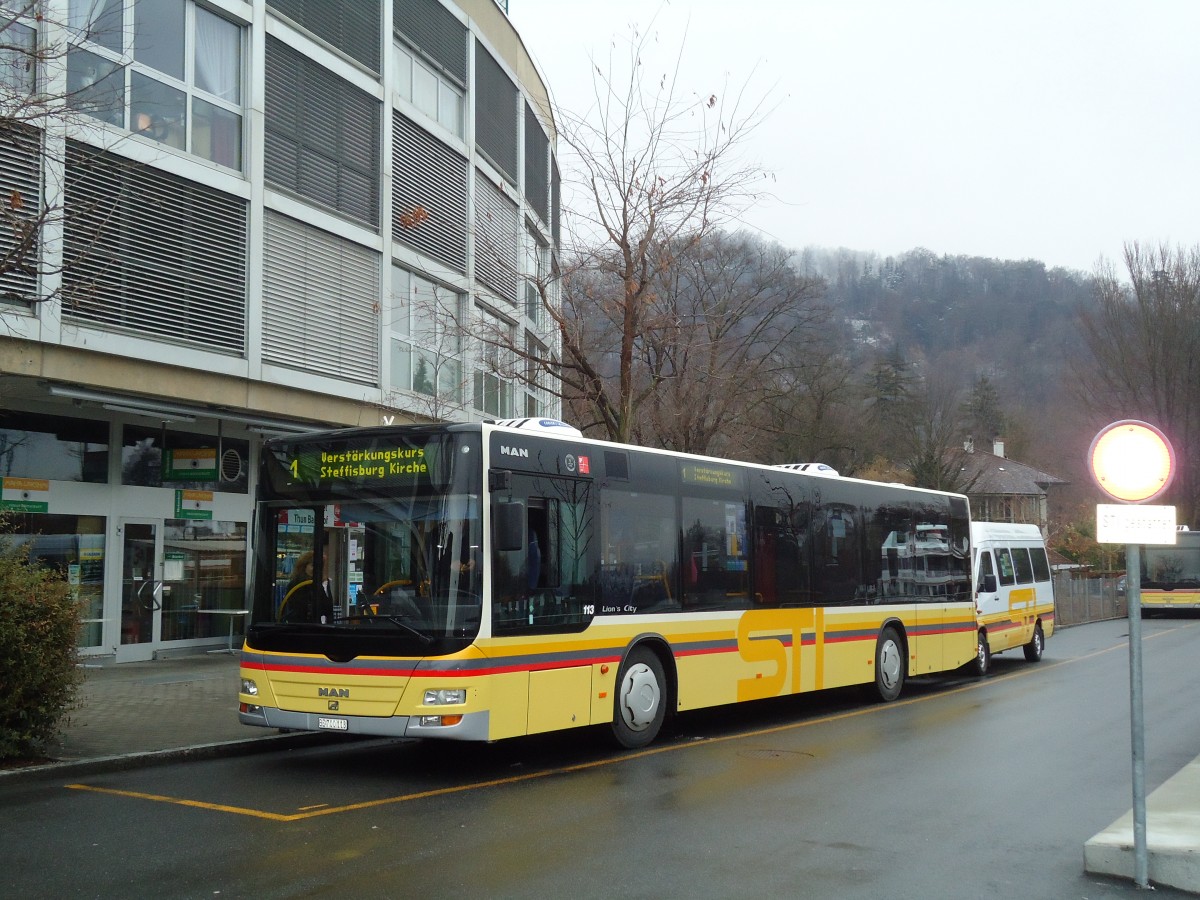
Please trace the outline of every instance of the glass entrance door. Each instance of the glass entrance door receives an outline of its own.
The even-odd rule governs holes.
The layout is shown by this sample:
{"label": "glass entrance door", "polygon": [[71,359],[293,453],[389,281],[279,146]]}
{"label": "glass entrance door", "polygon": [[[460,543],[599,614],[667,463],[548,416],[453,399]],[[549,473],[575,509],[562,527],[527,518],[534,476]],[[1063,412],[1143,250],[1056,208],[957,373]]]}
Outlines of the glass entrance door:
{"label": "glass entrance door", "polygon": [[120,645],[117,656],[118,662],[152,658],[153,648],[160,639],[162,598],[161,543],[159,524],[154,521],[125,519],[120,523],[121,549],[121,622]]}

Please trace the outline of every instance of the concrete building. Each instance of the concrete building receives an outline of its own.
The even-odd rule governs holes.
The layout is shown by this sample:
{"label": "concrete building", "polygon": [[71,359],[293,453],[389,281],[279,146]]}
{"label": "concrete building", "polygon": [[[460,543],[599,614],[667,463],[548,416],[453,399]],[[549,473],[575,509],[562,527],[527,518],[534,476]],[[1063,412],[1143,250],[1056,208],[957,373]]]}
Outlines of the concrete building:
{"label": "concrete building", "polygon": [[[531,285],[553,267],[559,235],[559,178],[547,89],[501,5],[492,0],[40,0],[32,17],[29,1],[0,0],[0,101],[10,104],[34,90],[53,98],[50,115],[21,123],[0,111],[0,191],[7,209],[0,223],[0,313],[0,508],[41,557],[64,568],[86,607],[80,652],[124,661],[221,646],[240,629],[257,458],[264,436],[334,426],[559,414],[545,388],[503,378],[494,353],[463,335],[500,329],[520,345],[554,350]],[[21,222],[46,211],[31,253],[21,253]]]}

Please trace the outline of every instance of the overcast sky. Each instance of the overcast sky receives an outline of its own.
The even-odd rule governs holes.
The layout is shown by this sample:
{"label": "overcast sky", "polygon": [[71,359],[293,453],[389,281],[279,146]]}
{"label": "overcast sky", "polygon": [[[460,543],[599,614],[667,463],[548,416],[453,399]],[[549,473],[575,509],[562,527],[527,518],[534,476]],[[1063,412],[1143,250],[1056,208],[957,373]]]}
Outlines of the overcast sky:
{"label": "overcast sky", "polygon": [[1119,264],[1124,241],[1200,245],[1200,2],[1193,0],[675,0],[509,0],[509,14],[560,106],[581,113],[592,91],[590,58],[605,59],[613,40],[626,47],[631,24],[654,27],[662,53],[646,65],[656,77],[667,71],[682,44],[684,87],[704,97],[729,83],[768,98],[775,110],[755,135],[749,157],[777,175],[776,200],[748,211],[746,223],[792,249],[812,245],[896,254],[919,246],[940,254],[1043,260],[1047,265],[1091,271],[1100,257]]}

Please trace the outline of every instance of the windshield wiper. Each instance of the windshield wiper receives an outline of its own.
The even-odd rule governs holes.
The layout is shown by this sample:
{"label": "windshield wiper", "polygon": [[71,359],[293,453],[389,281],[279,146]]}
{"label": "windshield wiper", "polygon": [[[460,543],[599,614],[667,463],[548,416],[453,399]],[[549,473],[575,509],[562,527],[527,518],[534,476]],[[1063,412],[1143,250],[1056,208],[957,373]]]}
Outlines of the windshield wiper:
{"label": "windshield wiper", "polygon": [[429,635],[404,621],[408,617],[394,614],[379,614],[377,615],[359,615],[347,616],[337,620],[339,622],[372,622],[383,620],[391,623],[403,630],[419,638],[425,646],[433,643],[433,638]]}

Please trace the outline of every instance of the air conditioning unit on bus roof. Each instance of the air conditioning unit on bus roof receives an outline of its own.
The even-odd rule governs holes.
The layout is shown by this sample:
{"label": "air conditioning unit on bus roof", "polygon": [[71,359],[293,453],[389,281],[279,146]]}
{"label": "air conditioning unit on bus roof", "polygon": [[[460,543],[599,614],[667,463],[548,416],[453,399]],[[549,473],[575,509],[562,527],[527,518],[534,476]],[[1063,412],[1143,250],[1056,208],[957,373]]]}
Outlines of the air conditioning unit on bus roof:
{"label": "air conditioning unit on bus roof", "polygon": [[820,463],[796,463],[792,464],[780,464],[772,467],[803,472],[807,474],[831,477],[839,477],[839,472],[826,464]]}
{"label": "air conditioning unit on bus roof", "polygon": [[530,431],[545,431],[581,437],[583,433],[577,428],[559,420],[543,418],[519,418],[519,419],[492,420],[491,424],[502,427],[515,428]]}

